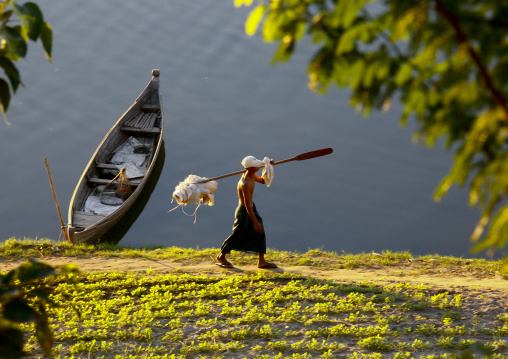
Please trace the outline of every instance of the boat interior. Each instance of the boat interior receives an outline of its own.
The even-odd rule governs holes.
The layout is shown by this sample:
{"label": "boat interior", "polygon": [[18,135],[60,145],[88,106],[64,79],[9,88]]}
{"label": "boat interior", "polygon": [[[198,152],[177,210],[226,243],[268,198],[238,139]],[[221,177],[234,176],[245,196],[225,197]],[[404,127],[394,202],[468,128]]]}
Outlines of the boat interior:
{"label": "boat interior", "polygon": [[113,205],[109,204],[104,204],[101,195],[114,196],[114,192],[118,179],[112,183],[113,179],[118,175],[121,169],[125,168],[129,183],[133,190],[141,183],[152,161],[161,132],[162,118],[160,106],[156,104],[146,104],[133,109],[131,113],[127,113],[117,128],[113,129],[116,133],[112,133],[97,152],[92,164],[86,174],[86,189],[82,198],[76,199],[73,217],[73,225],[77,231],[82,230],[106,217],[121,206],[121,202]]}

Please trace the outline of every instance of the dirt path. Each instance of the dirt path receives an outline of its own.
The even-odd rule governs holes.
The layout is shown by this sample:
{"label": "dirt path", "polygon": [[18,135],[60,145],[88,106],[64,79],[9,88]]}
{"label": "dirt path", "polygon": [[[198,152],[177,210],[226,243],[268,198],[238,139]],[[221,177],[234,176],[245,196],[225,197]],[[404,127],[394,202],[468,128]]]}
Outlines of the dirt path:
{"label": "dirt path", "polygon": [[[382,284],[398,282],[420,283],[441,288],[474,288],[481,291],[508,292],[508,281],[500,276],[493,276],[489,278],[480,278],[451,274],[445,272],[440,275],[404,275],[404,268],[394,267],[384,267],[380,269],[340,269],[328,270],[310,266],[281,266],[280,268],[268,270],[280,273],[292,273],[315,278],[343,282],[373,281]],[[229,269],[218,268],[212,261],[186,265],[172,260],[155,260],[131,258],[103,257],[80,258],[72,257],[47,257],[39,260],[55,266],[74,262],[82,271],[135,271],[146,272],[149,268],[159,274],[170,273],[206,274],[217,276],[229,274],[250,274],[259,270],[255,265],[244,265]],[[14,261],[0,260],[0,272],[11,270],[24,261]]]}

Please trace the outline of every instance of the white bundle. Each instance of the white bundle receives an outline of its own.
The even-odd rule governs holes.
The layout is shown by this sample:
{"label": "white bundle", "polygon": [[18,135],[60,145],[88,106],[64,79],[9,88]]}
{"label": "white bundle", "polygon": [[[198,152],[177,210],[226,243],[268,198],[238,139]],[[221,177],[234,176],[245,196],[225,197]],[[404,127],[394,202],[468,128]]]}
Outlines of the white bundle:
{"label": "white bundle", "polygon": [[208,179],[194,175],[190,175],[182,182],[180,182],[173,193],[173,197],[179,205],[193,204],[198,205],[202,203],[206,205],[213,206],[214,204],[214,197],[213,192],[217,190],[218,184],[216,181],[211,181],[204,183],[199,183]]}
{"label": "white bundle", "polygon": [[145,161],[147,154],[145,153],[136,153],[136,149],[143,147],[143,144],[134,137],[129,137],[127,141],[122,145],[114,151],[114,154],[110,161],[112,164],[119,165],[125,165],[126,163],[130,163],[137,167],[141,167]]}
{"label": "white bundle", "polygon": [[274,178],[273,164],[272,166],[271,161],[268,157],[264,157],[263,162],[265,165],[263,169],[262,176],[261,176],[265,181],[265,183],[269,188]]}

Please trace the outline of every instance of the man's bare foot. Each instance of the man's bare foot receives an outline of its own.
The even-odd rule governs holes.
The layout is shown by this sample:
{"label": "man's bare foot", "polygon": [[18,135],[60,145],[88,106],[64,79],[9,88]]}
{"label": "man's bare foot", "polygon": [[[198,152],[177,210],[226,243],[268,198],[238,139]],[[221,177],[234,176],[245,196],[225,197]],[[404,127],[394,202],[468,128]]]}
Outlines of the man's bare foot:
{"label": "man's bare foot", "polygon": [[223,257],[220,255],[216,257],[218,263],[215,264],[217,265],[224,268],[233,268],[233,265]]}
{"label": "man's bare foot", "polygon": [[261,263],[258,263],[258,268],[264,269],[269,268],[278,268],[278,266],[274,263],[265,262]]}

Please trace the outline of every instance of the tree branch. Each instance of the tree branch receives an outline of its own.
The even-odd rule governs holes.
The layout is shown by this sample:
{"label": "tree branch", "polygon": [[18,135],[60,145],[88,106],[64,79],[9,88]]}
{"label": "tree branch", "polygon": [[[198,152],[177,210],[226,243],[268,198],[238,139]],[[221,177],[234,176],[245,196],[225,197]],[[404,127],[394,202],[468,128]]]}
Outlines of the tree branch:
{"label": "tree branch", "polygon": [[470,44],[458,21],[452,13],[446,8],[441,0],[434,0],[436,4],[436,8],[439,13],[446,18],[455,31],[458,42],[466,46],[468,51],[474,62],[478,68],[486,86],[489,91],[498,105],[504,111],[504,120],[508,123],[508,108],[504,97],[494,86],[488,73],[486,68],[477,54]]}

